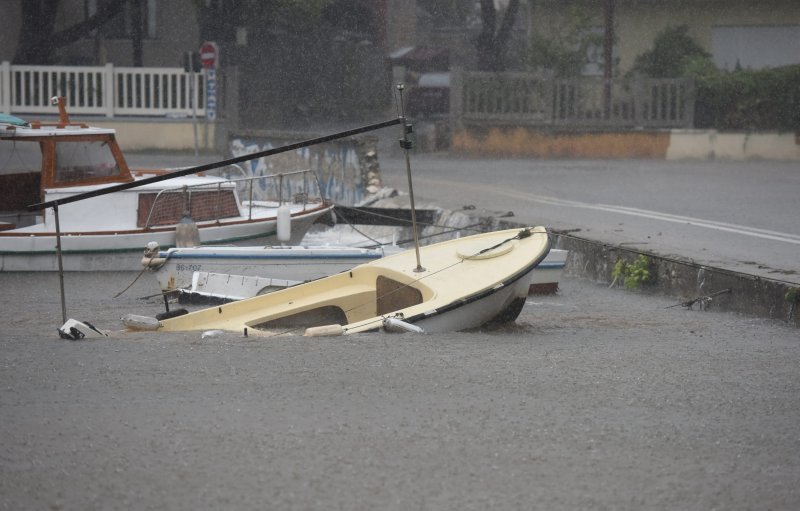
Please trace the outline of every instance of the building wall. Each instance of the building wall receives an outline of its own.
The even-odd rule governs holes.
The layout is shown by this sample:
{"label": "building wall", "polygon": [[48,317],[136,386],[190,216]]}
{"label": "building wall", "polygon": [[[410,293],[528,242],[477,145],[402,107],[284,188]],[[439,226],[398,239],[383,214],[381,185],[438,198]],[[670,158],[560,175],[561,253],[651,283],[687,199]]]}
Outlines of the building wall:
{"label": "building wall", "polygon": [[[196,18],[196,12],[192,0],[172,0],[168,2],[156,2],[156,38],[143,38],[143,62],[145,67],[174,67],[182,65],[182,54],[187,51],[198,51],[200,43],[199,38],[199,27]],[[96,65],[113,63],[117,66],[133,66],[133,51],[131,38],[86,38],[69,46],[63,53],[67,61],[78,61],[83,55],[94,55]],[[83,0],[62,0],[62,4],[79,4],[81,9],[70,9],[73,13],[78,11],[79,16],[65,17],[65,21],[71,24],[82,20]]]}
{"label": "building wall", "polygon": [[[143,62],[146,67],[171,67],[180,66],[183,52],[191,50],[197,51],[201,42],[194,4],[193,0],[156,1],[156,38],[143,40]],[[113,63],[118,66],[129,66],[133,64],[133,55],[131,39],[96,38],[89,36],[61,49],[59,63],[68,64],[101,65],[107,63]],[[13,61],[18,42],[21,25],[21,2],[26,0],[0,0],[0,61]],[[62,0],[59,5],[59,11],[57,17],[57,30],[65,28],[83,20],[85,13],[85,0]]]}
{"label": "building wall", "polygon": [[12,61],[16,50],[19,33],[21,26],[21,12],[20,2],[23,0],[0,0],[0,32],[0,62],[5,61]]}
{"label": "building wall", "polygon": [[[800,25],[800,2],[792,0],[615,0],[615,28],[617,43],[614,54],[619,60],[619,74],[631,68],[636,57],[652,47],[654,36],[669,26],[688,25],[691,37],[712,54],[712,35],[714,26],[749,25]],[[565,7],[575,6],[592,15],[594,25],[603,26],[603,2],[595,0],[573,0],[569,1],[537,0],[531,14],[531,25],[537,33],[545,34],[558,24],[552,21],[563,16]]]}

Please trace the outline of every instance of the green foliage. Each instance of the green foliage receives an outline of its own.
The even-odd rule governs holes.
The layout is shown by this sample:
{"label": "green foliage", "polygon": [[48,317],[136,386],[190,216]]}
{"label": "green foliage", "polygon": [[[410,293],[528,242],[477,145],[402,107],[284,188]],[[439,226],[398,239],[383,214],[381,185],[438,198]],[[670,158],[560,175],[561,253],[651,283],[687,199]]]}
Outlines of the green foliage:
{"label": "green foliage", "polygon": [[603,35],[592,30],[592,20],[587,12],[573,6],[568,8],[566,17],[546,35],[534,34],[529,39],[527,51],[527,64],[529,68],[552,70],[557,77],[573,77],[580,76],[583,69],[590,61],[590,50],[596,48],[602,48]]}
{"label": "green foliage", "polygon": [[612,271],[612,279],[616,282],[622,279],[625,288],[632,290],[637,289],[642,285],[651,281],[650,264],[650,259],[641,253],[633,262],[627,263],[622,259],[618,259]]}
{"label": "green foliage", "polygon": [[752,70],[744,70],[699,74],[695,77],[697,90],[695,118],[695,126],[699,128],[712,128],[720,130],[771,130],[800,132],[800,66],[794,65],[774,69]]}
{"label": "green foliage", "polygon": [[685,76],[690,65],[695,67],[699,65],[706,66],[710,64],[713,68],[710,54],[703,49],[688,33],[688,26],[683,25],[672,27],[668,27],[655,36],[652,48],[637,56],[631,69],[631,73],[657,78],[668,78]]}
{"label": "green foliage", "polygon": [[434,26],[461,26],[470,16],[475,14],[475,2],[472,0],[417,0],[417,5],[426,11],[430,16]]}
{"label": "green foliage", "polygon": [[788,290],[785,294],[785,300],[790,303],[800,303],[800,288],[794,287]]}
{"label": "green foliage", "polygon": [[656,35],[652,48],[637,57],[629,74],[638,74],[651,77],[672,77],[687,76],[695,78],[696,92],[695,127],[722,130],[753,130],[800,131],[800,66],[788,66],[776,69],[723,71],[716,68],[709,54],[689,36],[686,25],[668,28]]}

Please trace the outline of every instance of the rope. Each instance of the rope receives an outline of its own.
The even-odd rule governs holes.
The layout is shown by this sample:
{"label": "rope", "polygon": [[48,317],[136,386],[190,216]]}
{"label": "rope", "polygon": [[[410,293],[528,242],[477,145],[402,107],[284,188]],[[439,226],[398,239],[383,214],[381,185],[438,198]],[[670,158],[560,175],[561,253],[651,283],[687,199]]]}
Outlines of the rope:
{"label": "rope", "polygon": [[[483,224],[480,222],[461,227],[453,227],[445,225],[436,224],[421,222],[416,223],[424,227],[431,227],[444,229],[442,232],[430,234],[417,239],[430,239],[439,236],[441,236],[455,232],[466,231],[479,233],[484,231],[475,228]],[[366,248],[372,248],[390,245],[393,243],[382,243],[368,235],[351,223],[347,217],[340,211],[336,211],[337,218],[340,217],[352,228],[357,232],[374,243],[374,245]],[[361,214],[371,215],[380,218],[385,218],[413,225],[411,221],[370,211],[361,210]],[[413,238],[392,242],[398,245],[404,245],[413,242]]]}
{"label": "rope", "polygon": [[144,267],[130,284],[120,292],[113,296],[113,298],[117,298],[123,294],[129,289],[133,286],[133,285],[141,276],[147,268],[148,267]]}
{"label": "rope", "polygon": [[[411,226],[413,221],[375,212],[374,211],[360,210],[362,214],[375,216],[376,217],[390,219],[397,222],[404,222]],[[435,227],[445,229],[452,228],[451,226],[429,223],[417,221],[417,224],[426,227]],[[461,228],[453,228],[455,229],[462,229],[466,230],[476,226],[481,225],[481,223],[477,223]],[[483,232],[477,229],[474,229],[473,232]],[[337,211],[337,217],[341,212],[342,211]]]}
{"label": "rope", "polygon": [[117,298],[123,294],[134,285],[134,284],[141,276],[151,265],[152,259],[153,261],[154,256],[148,256],[148,261],[146,265],[143,265],[143,268],[130,284],[120,292],[113,296],[113,298]]}
{"label": "rope", "polygon": [[380,246],[384,245],[360,230],[353,225],[341,211],[336,213],[337,219],[340,215],[344,219],[347,224],[357,232],[374,243],[375,243],[375,246]]}

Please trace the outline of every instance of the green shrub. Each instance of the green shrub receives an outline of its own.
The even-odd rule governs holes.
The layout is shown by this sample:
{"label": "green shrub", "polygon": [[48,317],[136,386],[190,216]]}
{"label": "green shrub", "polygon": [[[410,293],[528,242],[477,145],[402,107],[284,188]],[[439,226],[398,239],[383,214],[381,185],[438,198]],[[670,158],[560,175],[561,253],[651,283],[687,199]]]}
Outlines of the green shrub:
{"label": "green shrub", "polygon": [[774,69],[722,71],[716,68],[709,54],[690,37],[687,26],[667,27],[655,36],[652,48],[639,55],[636,59],[630,73],[652,77],[674,77],[689,76],[695,79],[696,92],[695,115],[695,127],[715,129],[723,131],[791,131],[800,133],[800,65],[787,66]]}
{"label": "green shrub", "polygon": [[631,69],[631,73],[656,78],[670,78],[684,76],[688,65],[692,62],[703,61],[710,62],[711,57],[688,33],[688,26],[683,25],[679,26],[668,27],[657,34],[654,39],[652,48],[637,56]]}
{"label": "green shrub", "polygon": [[650,271],[651,260],[646,256],[641,254],[631,263],[626,262],[622,259],[617,260],[612,272],[612,285],[621,279],[625,288],[632,290],[637,289],[643,284],[651,282],[652,275]]}
{"label": "green shrub", "polygon": [[746,130],[761,131],[768,130],[800,132],[800,65],[770,69],[756,70],[740,70],[696,75],[696,88],[695,127],[700,128],[711,128],[721,130]]}

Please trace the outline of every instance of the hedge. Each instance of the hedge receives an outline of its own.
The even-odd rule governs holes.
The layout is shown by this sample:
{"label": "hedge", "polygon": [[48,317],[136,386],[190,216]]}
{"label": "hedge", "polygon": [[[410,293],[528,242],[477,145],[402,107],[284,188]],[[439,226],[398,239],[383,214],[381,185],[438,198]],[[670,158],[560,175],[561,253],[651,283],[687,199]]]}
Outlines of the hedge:
{"label": "hedge", "polygon": [[725,73],[717,73],[696,77],[696,92],[695,127],[700,128],[711,128],[720,130],[753,131],[775,131],[800,133],[800,64],[778,68],[761,70],[741,70]]}

